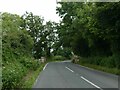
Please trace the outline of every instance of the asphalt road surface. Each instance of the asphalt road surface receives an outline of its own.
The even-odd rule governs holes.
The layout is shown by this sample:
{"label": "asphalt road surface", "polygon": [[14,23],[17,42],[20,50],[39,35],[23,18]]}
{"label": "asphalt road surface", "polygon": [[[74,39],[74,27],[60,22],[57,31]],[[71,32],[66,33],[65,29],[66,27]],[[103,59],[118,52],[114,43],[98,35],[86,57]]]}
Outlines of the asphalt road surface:
{"label": "asphalt road surface", "polygon": [[92,88],[91,90],[94,88],[94,89],[99,90],[109,89],[108,90],[111,88],[111,90],[120,90],[116,88],[118,88],[118,76],[116,75],[111,74],[103,72],[88,68],[75,64],[72,63],[68,61],[63,61],[65,62],[51,62],[45,65],[45,67],[44,67],[42,72],[41,72],[36,80],[36,81],[33,86],[33,88]]}

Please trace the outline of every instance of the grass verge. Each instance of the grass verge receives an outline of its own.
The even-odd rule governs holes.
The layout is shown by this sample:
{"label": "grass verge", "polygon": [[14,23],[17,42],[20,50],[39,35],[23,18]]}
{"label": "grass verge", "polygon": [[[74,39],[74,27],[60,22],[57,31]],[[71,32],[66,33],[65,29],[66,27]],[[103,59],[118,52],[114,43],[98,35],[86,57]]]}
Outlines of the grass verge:
{"label": "grass verge", "polygon": [[83,66],[84,66],[98,70],[102,71],[113,74],[120,75],[120,70],[116,68],[109,68],[101,66],[90,64],[78,62],[80,63],[77,63]]}
{"label": "grass verge", "polygon": [[50,59],[46,61],[46,63],[43,63],[42,63],[38,69],[34,71],[32,71],[32,70],[28,72],[26,76],[22,79],[19,85],[20,85],[20,88],[24,88],[31,89],[33,85],[34,84],[36,79],[41,71],[42,71],[44,66],[46,65],[44,64],[51,62],[60,61],[64,61],[62,59],[60,60],[56,59],[58,60],[51,58]]}
{"label": "grass verge", "polygon": [[26,88],[31,89],[35,81],[39,74],[42,70],[44,66],[46,63],[42,64],[41,64],[39,68],[37,70],[33,71],[29,71],[27,75],[21,80],[20,85],[21,85],[20,88]]}

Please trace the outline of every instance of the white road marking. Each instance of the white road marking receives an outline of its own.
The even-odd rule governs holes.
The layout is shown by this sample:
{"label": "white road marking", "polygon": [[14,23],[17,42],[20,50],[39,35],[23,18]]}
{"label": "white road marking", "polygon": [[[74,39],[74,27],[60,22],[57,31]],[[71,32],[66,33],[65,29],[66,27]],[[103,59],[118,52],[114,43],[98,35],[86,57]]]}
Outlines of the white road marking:
{"label": "white road marking", "polygon": [[84,66],[80,65],[78,65],[78,66],[91,70],[95,71],[95,69]]}
{"label": "white road marking", "polygon": [[97,88],[101,90],[104,90],[98,86],[85,78],[82,76],[81,77],[81,78],[90,84]]}
{"label": "white road marking", "polygon": [[39,76],[39,74],[37,78],[36,80],[37,81],[35,81],[33,86],[35,86],[36,82],[37,83]]}
{"label": "white road marking", "polygon": [[48,63],[44,66],[43,70],[45,70],[46,66],[47,68]]}
{"label": "white road marking", "polygon": [[[35,81],[33,86],[35,86],[36,82],[37,83],[39,76],[39,74],[37,78],[36,80],[37,81]],[[48,63],[44,66],[43,70],[45,70],[46,66],[47,68]]]}
{"label": "white road marking", "polygon": [[66,68],[70,71],[73,72],[74,72],[74,71],[67,67],[64,68]]}

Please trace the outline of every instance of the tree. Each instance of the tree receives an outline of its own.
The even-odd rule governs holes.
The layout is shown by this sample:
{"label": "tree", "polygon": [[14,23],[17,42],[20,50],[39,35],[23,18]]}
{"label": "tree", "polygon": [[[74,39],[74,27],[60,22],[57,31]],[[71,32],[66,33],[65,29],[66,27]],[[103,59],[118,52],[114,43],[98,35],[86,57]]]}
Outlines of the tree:
{"label": "tree", "polygon": [[21,20],[20,16],[8,13],[3,13],[2,16],[2,31],[3,29],[2,43],[3,49],[2,47],[3,51],[3,61],[6,60],[7,60],[5,55],[8,54],[11,56],[9,57],[13,57],[13,54],[17,56],[15,57],[19,57],[21,55],[30,55],[31,52],[32,54],[33,40],[30,36],[26,31],[27,30],[21,29],[20,25],[21,27],[22,19]]}
{"label": "tree", "polygon": [[44,41],[40,38],[43,36],[44,32],[44,27],[43,23],[44,19],[39,16],[33,15],[33,13],[29,12],[31,13],[26,12],[26,14],[25,14],[21,17],[23,20],[24,21],[22,25],[21,24],[22,28],[26,29],[31,37],[33,38],[34,42],[33,51],[32,51],[35,58],[40,58],[42,54],[42,41]]}
{"label": "tree", "polygon": [[[118,13],[120,9],[119,5],[120,3],[58,3],[61,4],[61,7],[57,7],[57,12],[62,19],[62,20],[59,25],[58,31],[59,41],[61,45],[64,49],[66,47],[71,48],[71,51],[81,56],[88,57],[106,57],[116,55],[116,56],[117,58],[120,52],[120,47],[119,49],[120,43],[120,37],[119,30],[120,22],[119,24],[120,18],[120,14]],[[118,58],[116,59],[116,61],[114,57],[115,62],[118,62]],[[118,64],[115,65],[118,67]]]}
{"label": "tree", "polygon": [[21,26],[27,30],[31,36],[31,38],[32,36],[34,40],[33,53],[34,57],[36,58],[40,58],[41,56],[50,57],[51,52],[50,52],[52,48],[53,43],[54,45],[55,35],[55,27],[56,23],[55,22],[51,22],[51,21],[46,22],[46,24],[43,24],[44,20],[44,19],[39,16],[34,15],[31,13],[29,13],[25,12],[27,13],[23,15],[22,18],[24,22],[23,26],[22,24]]}

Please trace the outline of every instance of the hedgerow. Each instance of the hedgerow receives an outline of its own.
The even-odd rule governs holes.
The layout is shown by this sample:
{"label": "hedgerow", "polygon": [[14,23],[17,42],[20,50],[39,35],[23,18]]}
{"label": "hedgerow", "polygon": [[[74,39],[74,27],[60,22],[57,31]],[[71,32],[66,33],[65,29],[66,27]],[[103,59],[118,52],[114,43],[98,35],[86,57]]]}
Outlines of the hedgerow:
{"label": "hedgerow", "polygon": [[2,41],[2,84],[2,89],[4,90],[8,90],[20,87],[19,83],[30,70],[36,70],[39,66],[39,65],[38,61],[33,58],[32,57],[33,38],[30,36],[26,30],[20,28],[21,22],[22,21],[20,17],[17,15],[7,13],[3,13],[2,16],[2,27],[3,32]]}

